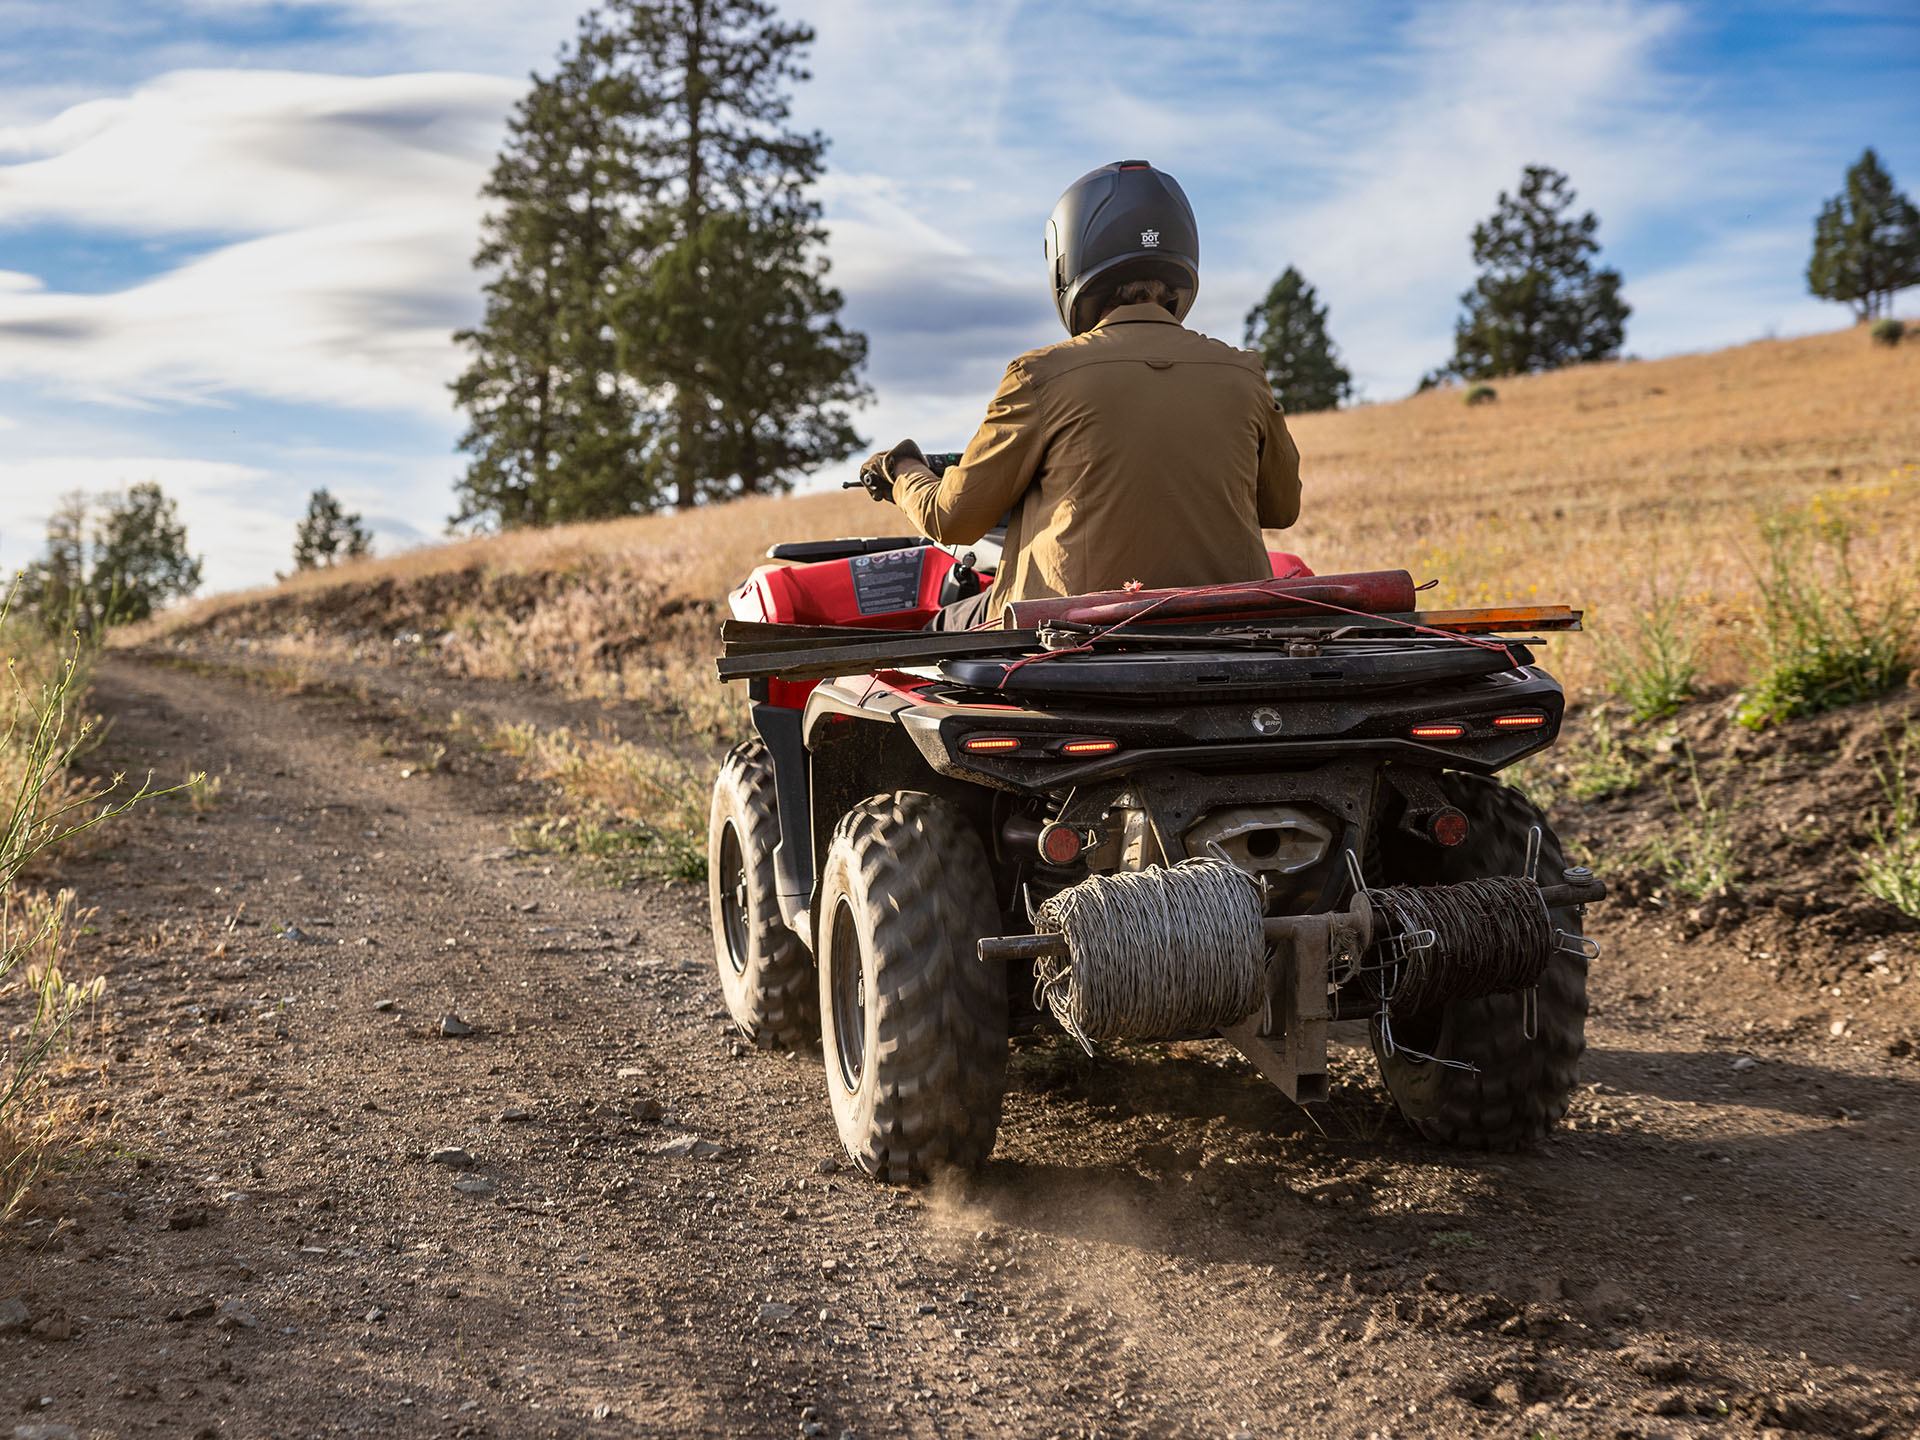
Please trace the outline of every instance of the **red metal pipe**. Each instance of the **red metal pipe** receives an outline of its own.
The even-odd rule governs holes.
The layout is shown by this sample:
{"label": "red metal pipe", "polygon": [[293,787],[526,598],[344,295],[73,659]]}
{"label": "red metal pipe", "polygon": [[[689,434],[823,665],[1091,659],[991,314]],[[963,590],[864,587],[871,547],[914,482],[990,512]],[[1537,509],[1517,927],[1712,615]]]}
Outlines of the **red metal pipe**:
{"label": "red metal pipe", "polygon": [[1416,594],[1412,577],[1404,569],[1334,575],[1288,580],[1269,579],[1208,586],[1129,591],[1113,590],[1083,595],[1014,602],[1006,611],[1006,624],[1028,629],[1050,621],[1106,626],[1139,617],[1145,625],[1319,614],[1335,616],[1342,610],[1373,614],[1403,614],[1415,610]]}

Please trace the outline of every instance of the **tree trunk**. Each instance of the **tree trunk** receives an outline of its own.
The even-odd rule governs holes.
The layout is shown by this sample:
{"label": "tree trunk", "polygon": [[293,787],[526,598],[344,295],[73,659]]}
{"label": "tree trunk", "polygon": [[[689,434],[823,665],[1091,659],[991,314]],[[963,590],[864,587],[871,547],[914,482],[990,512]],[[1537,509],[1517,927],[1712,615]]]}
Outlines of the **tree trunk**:
{"label": "tree trunk", "polygon": [[[689,242],[698,232],[703,209],[704,168],[702,151],[706,98],[704,42],[708,0],[692,0],[683,75],[683,102],[686,113],[686,159],[682,225],[682,242]],[[697,432],[696,396],[688,388],[693,367],[689,353],[677,388],[676,413],[679,464],[676,479],[676,501],[680,508],[692,508],[698,497],[698,479],[693,470]],[[704,313],[705,297],[701,295],[695,313]]]}

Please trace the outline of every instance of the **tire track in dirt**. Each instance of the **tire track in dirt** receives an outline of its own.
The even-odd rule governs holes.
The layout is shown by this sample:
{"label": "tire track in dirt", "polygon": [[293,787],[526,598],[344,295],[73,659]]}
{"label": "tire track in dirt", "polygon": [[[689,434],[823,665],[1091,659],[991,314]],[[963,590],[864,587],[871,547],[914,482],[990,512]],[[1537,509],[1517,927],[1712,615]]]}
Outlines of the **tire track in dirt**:
{"label": "tire track in dirt", "polygon": [[[118,657],[104,668],[98,698],[115,722],[102,759],[137,770],[207,768],[224,778],[211,810],[149,813],[69,872],[100,916],[91,955],[110,976],[104,1063],[69,1086],[77,1101],[110,1108],[113,1146],[8,1257],[0,1293],[74,1325],[70,1342],[0,1334],[0,1392],[83,1434],[890,1435],[1670,1434],[1690,1431],[1897,1435],[1920,1426],[1915,1072],[1861,1046],[1780,1041],[1744,1071],[1624,954],[1595,967],[1595,1042],[1570,1133],[1535,1155],[1476,1160],[1421,1147],[1385,1116],[1363,1055],[1340,1056],[1326,1139],[1215,1047],[1180,1046],[1089,1061],[1063,1043],[1021,1048],[1000,1147],[982,1177],[906,1193],[838,1173],[817,1058],[760,1055],[728,1035],[713,978],[702,898],[683,888],[607,889],[507,845],[511,823],[541,801],[494,757],[454,748],[441,770],[404,780],[374,742],[433,738],[461,685],[372,676],[365,699],[299,698]],[[654,1153],[691,1136],[725,1147],[704,1160]],[[442,1145],[471,1152],[471,1171],[427,1161]],[[438,1035],[449,1008],[478,1029],[468,1040]],[[490,714],[511,713],[511,689],[492,686]]]}

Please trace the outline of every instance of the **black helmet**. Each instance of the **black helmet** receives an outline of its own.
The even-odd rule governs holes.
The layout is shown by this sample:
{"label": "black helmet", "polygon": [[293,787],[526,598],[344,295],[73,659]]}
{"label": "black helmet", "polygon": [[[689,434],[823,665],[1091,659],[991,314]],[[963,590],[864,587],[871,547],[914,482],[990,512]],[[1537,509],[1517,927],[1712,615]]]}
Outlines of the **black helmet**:
{"label": "black helmet", "polygon": [[1192,208],[1175,178],[1142,161],[1128,160],[1104,166],[1077,179],[1058,200],[1046,227],[1045,250],[1057,312],[1071,334],[1078,335],[1098,321],[1095,304],[1123,280],[1164,279],[1178,295],[1176,318],[1183,319],[1192,306],[1198,287],[1199,236]]}

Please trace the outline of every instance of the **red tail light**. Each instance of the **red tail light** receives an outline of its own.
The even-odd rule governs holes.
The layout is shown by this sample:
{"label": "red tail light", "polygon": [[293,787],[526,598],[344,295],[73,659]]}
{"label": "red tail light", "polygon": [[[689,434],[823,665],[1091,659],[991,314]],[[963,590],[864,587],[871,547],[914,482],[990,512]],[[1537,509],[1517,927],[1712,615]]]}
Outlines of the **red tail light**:
{"label": "red tail light", "polygon": [[1102,755],[1114,753],[1121,747],[1117,740],[1106,738],[1080,738],[1064,741],[1057,747],[1058,753],[1064,756],[1081,757]]}
{"label": "red tail light", "polygon": [[1435,812],[1429,824],[1429,833],[1437,844],[1447,847],[1457,846],[1467,838],[1469,824],[1467,816],[1458,809],[1448,807]]}
{"label": "red tail light", "polygon": [[1498,716],[1491,721],[1494,727],[1500,729],[1527,729],[1543,727],[1547,722],[1547,716],[1541,712],[1522,712]]}
{"label": "red tail light", "polygon": [[1449,740],[1461,738],[1466,734],[1466,727],[1461,724],[1449,722],[1423,722],[1412,726],[1409,732],[1413,738],[1428,740]]}
{"label": "red tail light", "polygon": [[1023,742],[1016,736],[973,736],[962,741],[963,750],[975,754],[1008,752],[1018,750]]}

